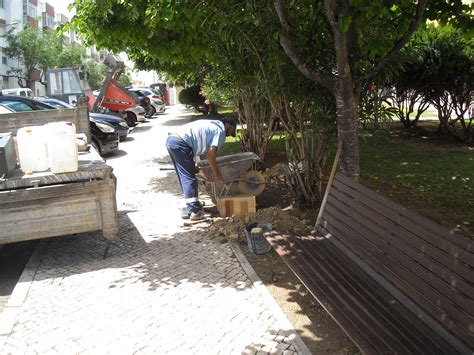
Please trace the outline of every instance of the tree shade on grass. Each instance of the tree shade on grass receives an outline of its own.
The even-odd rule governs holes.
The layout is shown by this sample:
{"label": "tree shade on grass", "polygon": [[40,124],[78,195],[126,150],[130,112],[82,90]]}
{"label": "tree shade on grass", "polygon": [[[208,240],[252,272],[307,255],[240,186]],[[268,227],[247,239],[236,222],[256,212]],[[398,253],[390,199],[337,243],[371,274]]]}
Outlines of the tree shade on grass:
{"label": "tree shade on grass", "polygon": [[[461,145],[444,145],[436,144],[413,137],[399,137],[395,131],[380,131],[360,138],[361,156],[361,182],[411,209],[417,210],[421,214],[451,228],[455,228],[460,233],[474,236],[474,168],[474,151]],[[281,135],[276,134],[270,143],[268,149],[268,157],[284,151],[284,144]],[[240,146],[237,138],[229,137],[220,154],[231,154],[239,152]]]}

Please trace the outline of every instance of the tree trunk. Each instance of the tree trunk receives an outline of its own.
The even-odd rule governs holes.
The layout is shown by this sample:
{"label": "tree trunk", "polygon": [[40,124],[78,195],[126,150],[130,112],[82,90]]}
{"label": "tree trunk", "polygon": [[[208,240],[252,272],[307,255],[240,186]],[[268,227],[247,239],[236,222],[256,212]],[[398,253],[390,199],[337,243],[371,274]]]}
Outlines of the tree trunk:
{"label": "tree trunk", "polygon": [[290,102],[286,97],[282,96],[272,100],[272,106],[274,111],[274,115],[280,118],[281,123],[285,129],[285,145],[287,157],[287,162],[284,171],[290,191],[297,204],[301,207],[312,207],[321,200],[322,192],[322,185],[324,168],[328,154],[328,148],[331,135],[329,130],[318,127],[318,124],[310,119],[307,114],[311,109],[314,104],[311,100],[297,100]]}
{"label": "tree trunk", "polygon": [[358,181],[360,175],[359,160],[358,127],[358,103],[356,99],[358,95],[354,93],[352,80],[341,76],[335,94],[336,98],[338,135],[343,142],[340,167],[340,170],[349,176]]}
{"label": "tree trunk", "polygon": [[271,111],[270,103],[264,97],[258,97],[251,87],[245,87],[240,90],[236,107],[237,108],[240,122],[244,125],[240,138],[243,151],[248,151],[256,153],[263,162],[264,160],[268,143],[272,137],[275,129],[275,118]]}

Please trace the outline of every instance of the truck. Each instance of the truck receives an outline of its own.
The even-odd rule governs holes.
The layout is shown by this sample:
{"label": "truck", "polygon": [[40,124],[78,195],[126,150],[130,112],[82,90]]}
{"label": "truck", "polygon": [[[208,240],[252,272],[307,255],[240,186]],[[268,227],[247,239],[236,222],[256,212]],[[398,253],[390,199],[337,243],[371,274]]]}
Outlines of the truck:
{"label": "truck", "polygon": [[[18,166],[7,176],[0,177],[0,243],[1,244],[102,230],[103,237],[109,242],[115,238],[118,232],[118,218],[115,192],[116,180],[112,170],[99,155],[95,149],[91,148],[78,154],[79,166],[78,171],[56,174],[49,171],[29,174],[23,173]],[[0,121],[0,133],[9,133],[14,137],[18,129],[29,126],[35,126],[58,121],[68,121],[74,123],[77,132],[83,134],[90,144],[90,129],[87,107],[77,107],[77,108],[5,113]],[[107,243],[106,252],[111,243]]]}
{"label": "truck", "polygon": [[[119,113],[122,113],[129,126],[133,127],[137,123],[139,114],[135,108],[141,103],[138,97],[133,93],[127,90],[118,80],[123,72],[125,66],[123,60],[117,55],[109,54],[105,59],[103,63],[108,68],[97,98],[93,93],[87,80],[88,76],[87,72],[84,66],[77,68],[58,68],[48,69],[46,73],[47,92],[47,96],[58,99],[73,105],[86,105],[91,112],[97,112],[102,113],[108,110]],[[143,109],[146,111],[150,109],[150,103],[145,101]]]}

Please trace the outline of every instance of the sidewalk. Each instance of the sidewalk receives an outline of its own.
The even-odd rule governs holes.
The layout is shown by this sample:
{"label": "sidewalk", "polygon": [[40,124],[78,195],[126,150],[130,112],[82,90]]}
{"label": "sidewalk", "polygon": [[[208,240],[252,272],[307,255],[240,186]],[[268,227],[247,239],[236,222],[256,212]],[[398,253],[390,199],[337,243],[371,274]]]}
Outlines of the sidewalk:
{"label": "sidewalk", "polygon": [[111,353],[238,354],[275,353],[279,354],[308,353],[306,347],[268,293],[238,249],[227,243],[223,244],[196,235],[193,230],[184,228],[178,212],[181,201],[180,189],[173,171],[158,169],[169,161],[164,144],[169,126],[182,124],[187,121],[186,113],[180,106],[168,108],[169,112],[136,127],[128,141],[121,143],[122,155],[107,160],[118,179],[117,195],[120,229],[118,238],[113,242],[106,259],[101,258],[106,244],[100,233],[93,233],[43,240],[33,256],[4,311],[0,316],[0,353]]}

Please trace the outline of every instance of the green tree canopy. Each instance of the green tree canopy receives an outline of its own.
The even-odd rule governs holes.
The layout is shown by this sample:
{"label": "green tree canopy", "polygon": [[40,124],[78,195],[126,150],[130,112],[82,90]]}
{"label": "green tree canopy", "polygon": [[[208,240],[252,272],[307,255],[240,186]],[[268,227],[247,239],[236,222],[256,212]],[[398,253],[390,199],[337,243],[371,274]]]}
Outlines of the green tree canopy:
{"label": "green tree canopy", "polygon": [[64,45],[58,55],[53,62],[53,66],[62,67],[77,67],[83,63],[85,59],[86,55],[86,51],[84,47],[75,45]]}
{"label": "green tree canopy", "polygon": [[[148,1],[138,0],[119,1],[115,0],[75,0],[71,6],[76,12],[71,24],[88,42],[117,52],[124,51],[142,68],[164,71],[175,77],[199,81],[209,75],[233,86],[235,95],[243,94],[248,99],[255,97],[260,103],[264,91],[268,100],[293,77],[297,83],[300,79],[295,73],[296,67],[307,78],[331,92],[337,104],[337,117],[339,136],[343,141],[342,169],[355,178],[359,176],[357,131],[358,127],[358,106],[361,87],[384,67],[413,35],[420,23],[429,18],[464,26],[472,24],[468,5],[462,5],[461,0],[421,0],[417,1],[399,0],[390,2],[367,0],[323,0],[319,1],[301,0],[288,1],[274,0],[274,8],[267,2],[244,2],[233,0],[204,0],[188,2],[161,0]],[[287,64],[289,58],[295,67],[291,70]],[[288,57],[283,57],[278,40]],[[318,91],[308,91],[309,96]]]}
{"label": "green tree canopy", "polygon": [[129,74],[123,73],[122,73],[119,79],[119,81],[123,86],[127,87],[132,86],[132,80]]}
{"label": "green tree canopy", "polygon": [[42,33],[27,24],[22,31],[15,33],[13,29],[7,32],[6,37],[8,44],[8,57],[18,60],[19,64],[18,68],[12,69],[8,72],[18,78],[18,84],[22,87],[29,87],[31,84],[32,76],[35,70],[42,71],[51,66],[54,61],[56,55],[60,52],[61,48],[60,42],[53,31],[48,31]]}
{"label": "green tree canopy", "polygon": [[92,90],[96,90],[100,88],[105,75],[105,71],[106,71],[105,65],[96,63],[94,60],[87,60],[85,64],[85,68],[88,76],[87,80]]}
{"label": "green tree canopy", "polygon": [[13,29],[7,32],[6,37],[8,44],[8,55],[10,58],[17,59],[19,63],[18,67],[10,70],[9,74],[16,76],[21,87],[30,87],[34,72],[37,71],[44,73],[46,69],[53,67],[75,67],[81,65],[85,56],[85,49],[82,47],[77,47],[73,45],[64,45],[62,42],[62,37],[55,31],[50,30],[40,31],[27,24],[22,31],[15,33]]}

